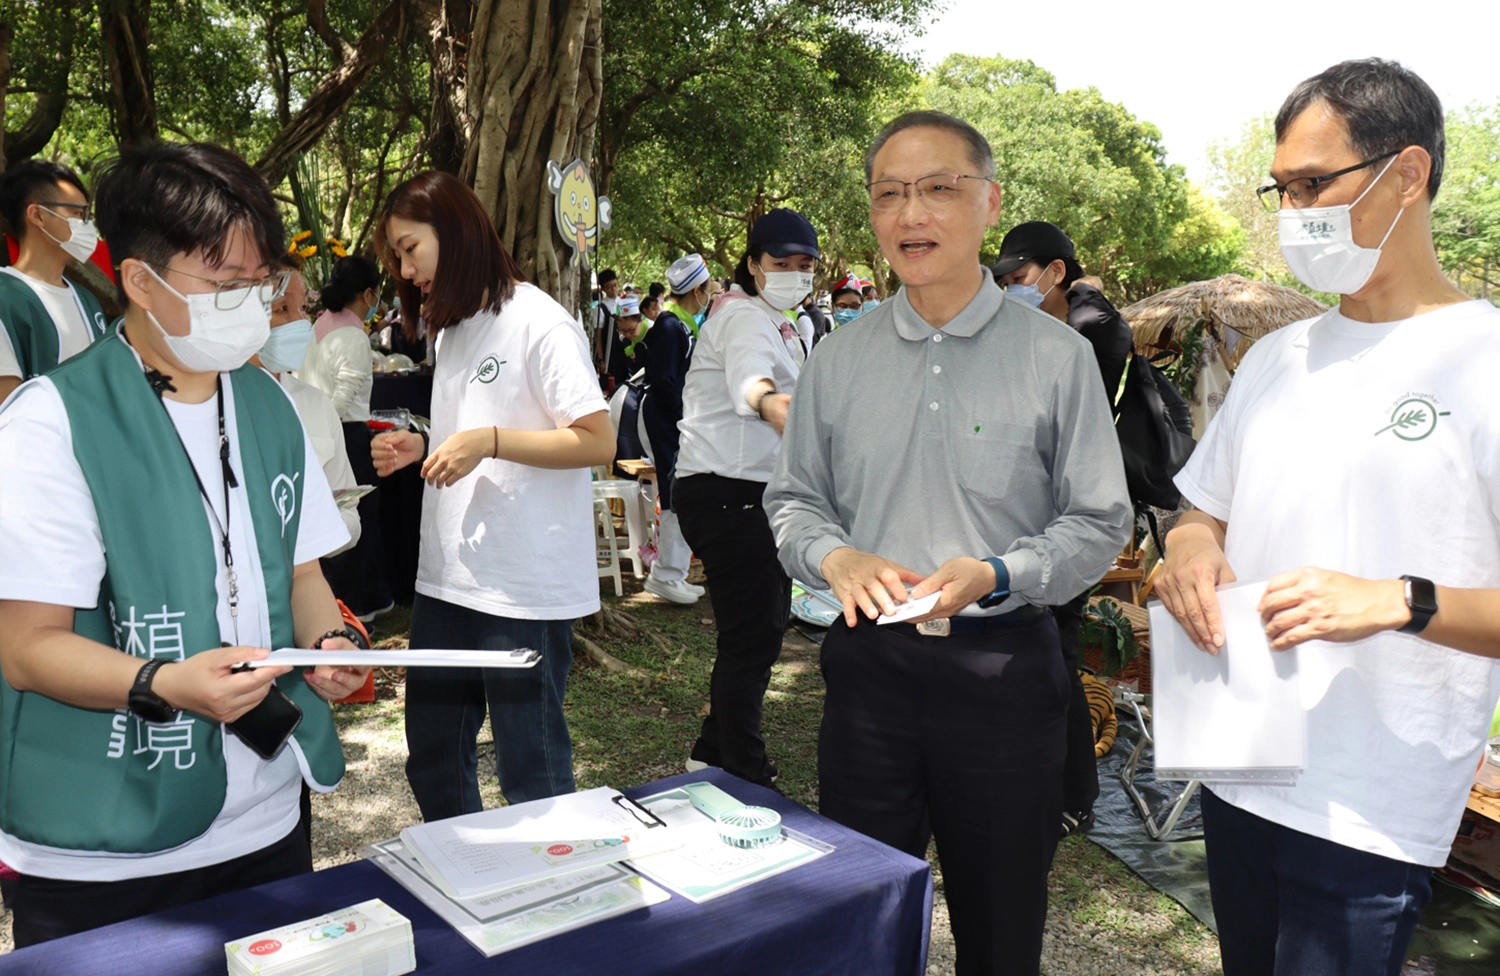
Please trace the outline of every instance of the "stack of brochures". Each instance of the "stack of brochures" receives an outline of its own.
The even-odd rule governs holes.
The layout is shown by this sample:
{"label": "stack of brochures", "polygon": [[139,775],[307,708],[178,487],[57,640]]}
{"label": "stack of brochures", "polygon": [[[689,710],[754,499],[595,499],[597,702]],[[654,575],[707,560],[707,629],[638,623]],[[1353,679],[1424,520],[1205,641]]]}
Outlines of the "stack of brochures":
{"label": "stack of brochures", "polygon": [[487,957],[669,899],[669,894],[621,865],[628,857],[658,853],[681,844],[682,839],[646,811],[611,788],[600,788],[405,828],[400,837],[366,848],[365,854],[459,932]]}
{"label": "stack of brochures", "polygon": [[229,976],[396,976],[414,971],[416,963],[411,923],[405,918],[378,899],[231,942],[225,945]]}
{"label": "stack of brochures", "polygon": [[[488,957],[670,899],[667,888],[698,902],[732,891],[822,856],[834,848],[783,827],[781,838],[746,850],[723,841],[715,815],[744,805],[706,783],[697,783],[635,802],[606,787],[406,828],[397,838],[365,848],[363,852]],[[714,797],[719,807],[705,806],[704,797]]]}
{"label": "stack of brochures", "polygon": [[1307,713],[1302,700],[1297,650],[1272,651],[1257,607],[1266,587],[1265,581],[1232,585],[1218,590],[1225,642],[1216,655],[1202,651],[1159,601],[1150,605],[1154,774],[1157,780],[1196,780],[1209,783],[1251,783],[1292,786],[1305,766]]}

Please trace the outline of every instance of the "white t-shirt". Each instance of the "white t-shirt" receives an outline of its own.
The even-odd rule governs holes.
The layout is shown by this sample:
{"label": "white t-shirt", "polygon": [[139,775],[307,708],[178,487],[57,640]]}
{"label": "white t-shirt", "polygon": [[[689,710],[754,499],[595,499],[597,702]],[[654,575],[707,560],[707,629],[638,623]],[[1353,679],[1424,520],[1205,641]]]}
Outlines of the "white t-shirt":
{"label": "white t-shirt", "polygon": [[[424,488],[417,593],[494,615],[520,619],[563,620],[593,613],[600,607],[595,556],[591,478],[588,468],[552,470],[488,458],[450,488]],[[498,314],[484,311],[438,333],[433,386],[430,446],[435,449],[454,433],[479,428],[534,430],[565,429],[586,415],[607,410],[582,332],[567,311],[538,288],[523,282]]]}
{"label": "white t-shirt", "polygon": [[[370,419],[370,403],[373,386],[373,363],[369,338],[362,326],[341,326],[330,331],[309,348],[303,369],[298,373],[298,378],[325,393],[332,401],[342,423],[365,422]],[[350,313],[346,313],[349,318],[356,318]]]}
{"label": "white t-shirt", "polygon": [[[1336,309],[1272,333],[1249,349],[1220,410],[1176,483],[1191,503],[1228,524],[1225,555],[1239,580],[1256,581],[1308,565],[1377,580],[1414,575],[1459,588],[1500,588],[1500,398],[1494,393],[1500,370],[1500,309],[1475,300],[1402,321],[1372,324],[1345,319]],[[1430,866],[1445,864],[1500,692],[1500,662],[1391,631],[1349,645],[1310,641],[1296,651],[1309,714],[1307,767],[1294,787],[1220,785],[1211,788],[1228,803],[1293,829],[1387,857]]]}
{"label": "white t-shirt", "polygon": [[759,379],[770,378],[780,394],[793,394],[800,368],[790,349],[794,340],[785,340],[779,328],[786,319],[761,300],[733,291],[719,303],[701,330],[684,386],[683,398],[684,418],[678,424],[681,435],[676,473],[679,478],[700,474],[713,474],[728,478],[769,482],[782,440],[770,423],[761,419],[749,403],[748,394]]}
{"label": "white t-shirt", "polygon": [[[330,488],[336,491],[357,487],[358,483],[349,460],[340,420],[330,398],[320,391],[287,372],[280,375],[279,382],[294,404]],[[324,555],[336,555],[353,547],[363,533],[358,508],[340,508],[339,513],[351,540],[339,549]]]}
{"label": "white t-shirt", "polygon": [[[59,346],[59,363],[81,352],[89,346],[94,337],[72,285],[55,286],[31,277],[11,267],[4,267],[0,272],[12,275],[30,286],[46,308],[58,330]],[[0,327],[0,376],[23,377],[24,373],[12,346],[9,334]]]}
{"label": "white t-shirt", "polygon": [[[95,607],[106,564],[102,538],[90,490],[73,453],[69,417],[52,381],[40,376],[21,386],[0,415],[0,598],[83,608]],[[106,881],[165,874],[217,864],[262,849],[286,836],[299,821],[300,753],[294,743],[270,763],[262,760],[228,732],[223,735],[227,780],[224,808],[204,834],[172,850],[149,855],[70,851],[29,843],[0,832],[0,860],[22,873],[65,880]],[[232,490],[231,544],[240,583],[238,627],[228,613],[227,575],[216,543],[219,627],[223,640],[238,645],[267,647],[270,641],[270,625],[257,548],[247,528],[252,524],[243,486]],[[216,537],[223,518],[223,481],[218,455],[218,423],[215,397],[197,405],[163,399],[214,506],[209,527]],[[295,562],[308,562],[342,546],[348,538],[309,439],[305,464],[305,483]],[[233,383],[225,387],[226,429],[231,437],[231,462],[241,486],[245,485],[237,440]]]}

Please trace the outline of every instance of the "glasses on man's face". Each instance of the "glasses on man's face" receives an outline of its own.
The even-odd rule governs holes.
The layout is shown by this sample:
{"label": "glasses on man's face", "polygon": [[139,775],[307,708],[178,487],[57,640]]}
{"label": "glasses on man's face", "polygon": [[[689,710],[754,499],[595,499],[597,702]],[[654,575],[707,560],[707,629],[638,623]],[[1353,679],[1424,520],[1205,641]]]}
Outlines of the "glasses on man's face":
{"label": "glasses on man's face", "polygon": [[988,177],[960,174],[935,174],[915,181],[881,180],[868,183],[871,210],[875,212],[890,212],[901,208],[911,194],[907,187],[914,187],[918,197],[930,208],[941,209],[965,197],[964,180],[994,182]]}
{"label": "glasses on man's face", "polygon": [[261,279],[235,279],[221,281],[191,274],[180,270],[156,265],[159,271],[174,273],[185,277],[215,285],[215,308],[227,311],[239,308],[253,292],[262,303],[268,306],[284,295],[290,279],[290,271],[286,270],[275,272]]}
{"label": "glasses on man's face", "polygon": [[1322,187],[1340,177],[1362,170],[1400,153],[1396,151],[1386,153],[1338,171],[1320,176],[1296,178],[1283,184],[1269,184],[1258,188],[1256,192],[1265,209],[1274,212],[1282,209],[1284,201],[1289,201],[1294,209],[1305,209],[1316,205]]}
{"label": "glasses on man's face", "polygon": [[[38,205],[62,219],[77,218],[88,222],[91,218],[91,207],[87,205],[80,205],[68,202],[58,201],[38,201]],[[59,214],[58,210],[65,211]]]}

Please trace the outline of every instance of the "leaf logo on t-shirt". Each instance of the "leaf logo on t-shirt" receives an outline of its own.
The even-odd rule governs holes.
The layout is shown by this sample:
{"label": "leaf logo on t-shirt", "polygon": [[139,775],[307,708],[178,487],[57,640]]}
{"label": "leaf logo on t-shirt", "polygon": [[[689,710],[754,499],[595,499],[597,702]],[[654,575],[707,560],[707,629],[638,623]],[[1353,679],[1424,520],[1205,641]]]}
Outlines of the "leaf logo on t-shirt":
{"label": "leaf logo on t-shirt", "polygon": [[1449,411],[1438,411],[1434,403],[1422,398],[1408,397],[1399,402],[1393,409],[1387,424],[1374,433],[1376,437],[1392,431],[1398,438],[1408,441],[1417,441],[1425,439],[1435,431],[1438,418],[1451,415]]}
{"label": "leaf logo on t-shirt", "polygon": [[509,361],[499,361],[495,356],[491,355],[484,358],[478,365],[474,374],[471,378],[470,382],[478,381],[487,384],[493,382],[499,374],[499,367]]}

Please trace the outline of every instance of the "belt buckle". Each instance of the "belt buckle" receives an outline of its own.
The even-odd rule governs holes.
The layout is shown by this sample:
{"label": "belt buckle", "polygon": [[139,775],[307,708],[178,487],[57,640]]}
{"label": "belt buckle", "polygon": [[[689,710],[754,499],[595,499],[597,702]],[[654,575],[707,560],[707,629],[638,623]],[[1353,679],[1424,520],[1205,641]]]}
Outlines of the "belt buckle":
{"label": "belt buckle", "polygon": [[918,633],[923,636],[934,637],[948,637],[951,632],[951,623],[948,617],[920,622],[915,625]]}

